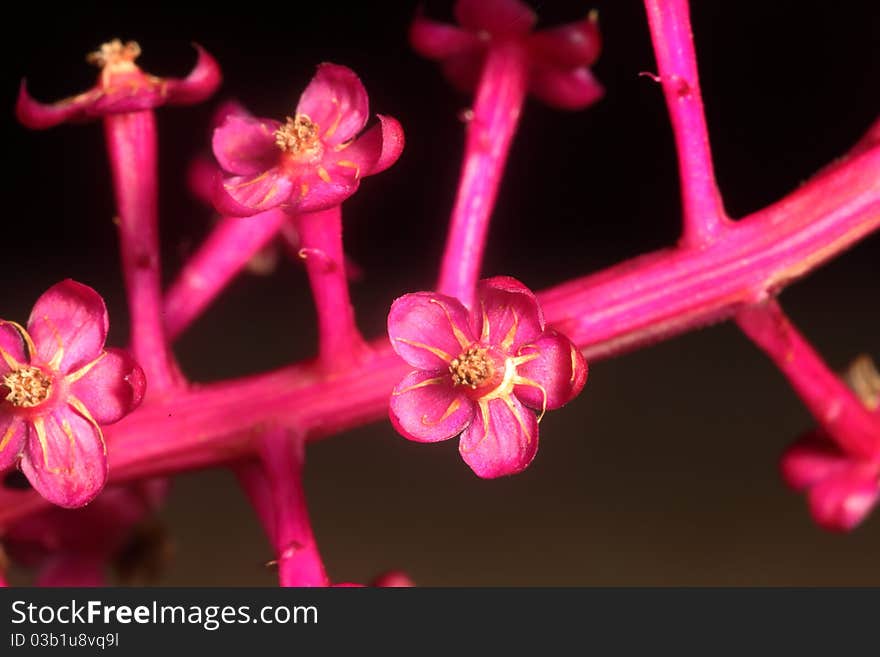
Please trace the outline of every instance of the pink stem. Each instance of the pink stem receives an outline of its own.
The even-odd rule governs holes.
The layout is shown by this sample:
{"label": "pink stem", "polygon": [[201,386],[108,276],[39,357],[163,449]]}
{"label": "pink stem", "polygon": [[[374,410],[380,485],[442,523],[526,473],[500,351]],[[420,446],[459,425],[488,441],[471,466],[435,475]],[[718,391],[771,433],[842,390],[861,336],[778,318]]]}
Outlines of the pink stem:
{"label": "pink stem", "polygon": [[285,429],[273,429],[265,432],[257,441],[260,461],[243,463],[236,468],[236,474],[254,506],[275,549],[281,586],[328,586],[329,582],[316,545],[308,514],[302,482],[302,473],[304,458],[304,441]]}
{"label": "pink stem", "polygon": [[522,46],[514,41],[498,43],[489,49],[477,91],[472,117],[467,128],[465,155],[438,284],[438,291],[459,298],[468,308],[472,305],[485,247],[489,221],[510,147],[517,127],[526,92],[527,80],[527,61]]}
{"label": "pink stem", "polygon": [[194,321],[256,253],[278,234],[288,216],[281,210],[272,210],[247,218],[229,217],[222,219],[196,253],[185,265],[165,296],[165,328],[169,337],[174,340]]}
{"label": "pink stem", "polygon": [[[734,224],[724,237],[703,250],[668,248],[541,292],[539,296],[547,321],[568,335],[592,361],[729,317],[768,293],[779,290],[880,227],[880,146],[843,158],[776,204]],[[106,428],[111,482],[233,462],[254,454],[254,428],[270,425],[294,428],[311,441],[386,416],[390,390],[409,370],[384,339],[374,342],[365,357],[349,370],[331,373],[311,364],[299,364],[266,374],[179,391],[172,397],[149,400],[126,419]],[[45,504],[37,494],[2,490],[0,494],[0,528]]]}
{"label": "pink stem", "polygon": [[151,391],[162,391],[177,386],[181,379],[166,337],[163,324],[158,235],[157,191],[157,146],[155,120],[152,110],[107,115],[104,120],[105,133],[119,215],[118,222],[124,276],[131,320],[131,347],[135,357],[145,371]]}
{"label": "pink stem", "polygon": [[365,343],[357,328],[345,271],[345,258],[342,245],[342,215],[340,205],[323,211],[296,215],[296,226],[300,240],[299,256],[304,259],[316,306],[319,334],[319,356],[322,366],[329,371],[337,371],[350,367],[359,360],[365,349]]}
{"label": "pink stem", "polygon": [[728,223],[716,184],[699,83],[697,66],[690,21],[688,0],[644,0],[661,81],[673,128],[678,156],[682,195],[684,228],[681,245],[700,248],[717,238]]}
{"label": "pink stem", "polygon": [[785,316],[775,299],[747,307],[737,314],[736,321],[749,338],[768,355],[784,374],[822,428],[845,450],[857,456],[868,459],[880,459],[880,416],[871,413],[858,398],[826,365],[821,358]]}

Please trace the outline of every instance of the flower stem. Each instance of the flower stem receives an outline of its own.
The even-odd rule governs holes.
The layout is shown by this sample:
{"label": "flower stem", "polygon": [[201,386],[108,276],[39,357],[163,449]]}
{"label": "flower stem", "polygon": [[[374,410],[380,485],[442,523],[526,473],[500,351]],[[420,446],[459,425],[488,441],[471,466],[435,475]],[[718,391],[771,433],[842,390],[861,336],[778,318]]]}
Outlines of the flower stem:
{"label": "flower stem", "polygon": [[357,328],[345,271],[345,259],[342,242],[342,215],[340,205],[323,211],[296,215],[296,225],[300,239],[299,256],[304,260],[316,307],[319,333],[319,361],[327,371],[338,371],[351,367],[363,355],[366,345]]}
{"label": "flower stem", "polygon": [[438,284],[440,292],[459,298],[465,306],[471,307],[484,253],[489,221],[510,147],[517,128],[526,92],[527,74],[527,60],[521,45],[511,41],[498,43],[489,49],[480,80],[473,109],[473,115],[468,124],[464,159]]}
{"label": "flower stem", "polygon": [[774,298],[748,307],[737,314],[736,321],[748,337],[770,357],[788,379],[807,407],[825,431],[845,450],[858,457],[869,459],[880,459],[880,416],[870,413],[855,394],[831,371],[807,341],[790,322]]}
{"label": "flower stem", "polygon": [[236,468],[237,477],[251,500],[275,549],[281,586],[328,586],[329,582],[316,545],[308,514],[302,482],[302,472],[304,460],[304,440],[287,429],[274,428],[266,431],[258,440],[259,461],[249,461]]}
{"label": "flower stem", "polygon": [[165,328],[169,337],[174,340],[198,317],[228,283],[247,263],[255,254],[277,235],[288,216],[282,210],[271,210],[248,218],[231,217],[223,218],[193,256],[185,265],[167,292],[165,299]]}
{"label": "flower stem", "polygon": [[144,370],[152,391],[163,391],[179,385],[181,378],[165,334],[162,317],[157,201],[157,144],[155,120],[152,110],[108,115],[103,121],[116,198],[123,271],[131,320],[131,348],[136,359]]}
{"label": "flower stem", "polygon": [[718,237],[728,223],[716,183],[702,101],[689,14],[688,0],[644,0],[661,83],[669,112],[677,149],[681,182],[684,230],[681,242],[684,247],[701,248]]}

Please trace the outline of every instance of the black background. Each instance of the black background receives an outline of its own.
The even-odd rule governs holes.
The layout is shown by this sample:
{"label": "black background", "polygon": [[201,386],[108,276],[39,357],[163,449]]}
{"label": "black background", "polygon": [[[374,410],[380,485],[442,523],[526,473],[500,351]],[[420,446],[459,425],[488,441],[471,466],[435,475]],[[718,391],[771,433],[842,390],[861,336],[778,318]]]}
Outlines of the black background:
{"label": "black background", "polygon": [[[386,567],[404,568],[423,584],[879,584],[880,523],[874,520],[848,537],[825,535],[809,519],[802,499],[784,489],[776,473],[778,453],[813,423],[783,379],[733,327],[725,324],[595,366],[582,398],[542,422],[542,449],[527,473],[504,481],[479,482],[460,461],[453,441],[432,447],[407,443],[385,422],[320,443],[310,450],[307,483],[319,541],[333,579],[364,581]],[[126,342],[124,295],[118,271],[112,200],[99,123],[31,133],[16,125],[11,113],[19,79],[26,74],[33,96],[46,101],[83,90],[95,80],[82,55],[114,36],[140,41],[143,68],[155,74],[184,75],[195,58],[188,42],[199,41],[220,60],[226,79],[217,99],[237,97],[258,115],[280,117],[290,112],[318,62],[332,61],[354,67],[370,94],[371,109],[399,118],[407,134],[407,149],[393,169],[367,181],[346,206],[346,248],[366,274],[352,289],[362,328],[371,337],[379,334],[394,296],[433,285],[457,178],[464,127],[456,117],[469,101],[449,88],[434,65],[411,53],[405,37],[414,2],[248,4],[226,9],[163,3],[24,6],[3,43],[3,149],[5,158],[2,316],[22,320],[41,291],[66,276],[88,283],[104,294],[111,311],[112,343]],[[561,1],[538,3],[543,25],[578,17],[598,6],[606,45],[594,71],[607,88],[606,99],[586,112],[564,113],[528,101],[493,220],[485,273],[516,275],[536,290],[675,241],[680,226],[674,148],[660,88],[638,72],[656,70],[641,3],[617,1],[586,3]],[[693,24],[717,173],[728,211],[737,218],[778,199],[851,145],[878,114],[880,11],[874,3],[732,2],[695,2]],[[263,370],[313,354],[315,333],[307,283],[300,267],[285,262],[271,277],[242,276],[181,340],[176,350],[188,374],[202,382]],[[272,555],[229,474],[218,471],[182,476],[163,513],[177,552],[161,584],[269,584],[274,576],[260,565]],[[836,369],[862,351],[880,355],[876,274],[880,245],[874,236],[782,295],[783,305]],[[211,104],[159,110],[164,264],[169,279],[210,227],[210,213],[187,195],[182,176],[192,155],[207,146]],[[430,15],[449,17],[448,3],[428,2]]]}

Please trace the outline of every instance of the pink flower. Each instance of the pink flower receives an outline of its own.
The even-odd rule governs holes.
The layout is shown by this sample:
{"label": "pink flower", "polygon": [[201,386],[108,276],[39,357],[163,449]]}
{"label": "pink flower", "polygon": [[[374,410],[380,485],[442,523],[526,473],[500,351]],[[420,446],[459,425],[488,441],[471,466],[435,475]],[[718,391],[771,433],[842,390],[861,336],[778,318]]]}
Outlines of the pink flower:
{"label": "pink flower", "polygon": [[326,63],[319,66],[316,74],[300,98],[293,117],[287,117],[283,123],[233,112],[214,133],[213,147],[216,158],[226,173],[215,190],[214,201],[219,211],[225,215],[248,216],[279,206],[292,213],[317,211],[338,205],[356,191],[362,177],[380,172],[392,165],[402,152],[404,140],[400,124],[391,117],[378,115],[379,123],[358,137],[368,118],[368,96],[357,75],[347,67]]}
{"label": "pink flower", "polygon": [[103,300],[94,290],[70,279],[52,287],[39,298],[34,307],[26,330],[16,323],[0,320],[0,390],[5,398],[0,401],[0,472],[13,467],[17,462],[31,484],[47,500],[63,507],[79,507],[91,501],[103,487],[107,478],[106,448],[100,425],[113,423],[132,411],[141,401],[146,386],[142,370],[124,350],[103,348],[108,329],[108,316]]}
{"label": "pink flower", "polygon": [[410,293],[394,301],[388,319],[388,332],[394,350],[409,364],[416,368],[393,389],[390,405],[390,419],[401,435],[417,442],[437,442],[462,434],[459,446],[462,457],[479,477],[490,478],[521,472],[533,459],[538,447],[538,416],[529,408],[543,411],[563,406],[580,392],[586,381],[587,367],[582,355],[566,337],[546,327],[534,293],[511,277],[497,277],[481,281],[477,288],[478,304],[470,314],[457,299],[429,292]]}
{"label": "pink flower", "polygon": [[88,56],[88,60],[102,69],[97,84],[88,91],[52,104],[42,104],[32,98],[27,91],[26,83],[22,81],[16,108],[17,118],[26,126],[35,129],[49,128],[68,121],[80,121],[112,114],[140,111],[166,104],[193,104],[208,98],[218,87],[222,78],[218,63],[203,49],[197,45],[198,61],[189,75],[182,79],[156,77],[144,73],[134,62],[141,52],[140,46],[132,41],[123,44],[119,39],[113,39]]}
{"label": "pink flower", "polygon": [[418,53],[430,59],[440,61],[445,75],[456,86],[465,91],[473,89],[479,79],[487,51],[494,43],[515,41],[521,43],[529,57],[529,91],[548,105],[566,109],[581,109],[598,100],[604,93],[603,87],[592,75],[588,67],[594,63],[600,53],[601,41],[596,16],[593,12],[584,20],[533,32],[537,17],[528,6],[518,0],[457,0],[454,9],[455,17],[461,27],[437,22],[418,14],[410,27],[410,42]]}
{"label": "pink flower", "polygon": [[810,512],[820,526],[833,531],[851,531],[867,517],[880,498],[880,463],[860,460],[844,453],[821,432],[817,431],[806,435],[786,451],[781,462],[781,469],[785,482],[795,490],[807,492]]}

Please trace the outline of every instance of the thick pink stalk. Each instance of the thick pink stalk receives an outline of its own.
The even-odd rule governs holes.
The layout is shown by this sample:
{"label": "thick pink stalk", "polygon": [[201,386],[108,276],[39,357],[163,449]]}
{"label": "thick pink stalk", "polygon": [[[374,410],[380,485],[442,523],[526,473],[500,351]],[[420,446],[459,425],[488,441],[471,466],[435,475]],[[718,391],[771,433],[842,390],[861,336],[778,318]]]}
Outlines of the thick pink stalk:
{"label": "thick pink stalk", "polygon": [[123,271],[127,294],[131,323],[131,348],[136,359],[145,371],[151,391],[163,391],[178,385],[180,378],[165,332],[162,317],[162,305],[157,203],[157,144],[155,118],[152,109],[134,112],[107,115],[104,119],[105,134],[111,167],[118,213],[118,223]]}
{"label": "thick pink stalk", "polygon": [[[648,254],[600,272],[557,286],[538,295],[548,322],[564,331],[592,361],[609,356],[729,317],[812,270],[880,227],[880,146],[861,146],[781,201],[736,223],[722,238],[704,250],[668,249]],[[331,374],[311,364],[301,364],[245,379],[183,389],[166,398],[148,400],[139,410],[107,429],[111,482],[233,462],[255,454],[254,439],[267,424],[293,428],[309,439],[318,439],[386,416],[390,390],[410,370],[383,339],[374,342],[370,351],[354,368]],[[0,490],[0,528],[46,503],[37,494]]]}
{"label": "thick pink stalk", "polygon": [[259,461],[248,461],[236,467],[236,475],[251,501],[275,550],[281,586],[328,586],[329,582],[319,553],[309,519],[302,482],[302,472],[304,460],[304,440],[289,430],[276,428],[267,431],[257,440]]}
{"label": "thick pink stalk", "polygon": [[744,309],[736,317],[737,323],[750,339],[767,354],[785,375],[825,432],[845,450],[856,456],[869,460],[880,461],[880,415],[872,414],[855,394],[831,371],[805,339],[790,322],[773,298]]}
{"label": "thick pink stalk", "polygon": [[515,134],[527,89],[527,58],[521,44],[511,40],[494,44],[489,48],[477,91],[472,116],[468,124],[464,160],[438,283],[438,291],[459,298],[468,308],[472,305],[475,286],[479,278],[490,218],[511,143]]}
{"label": "thick pink stalk", "polygon": [[698,77],[697,63],[691,30],[688,0],[644,0],[661,82],[669,112],[677,149],[681,182],[684,229],[682,239],[682,245],[699,248],[717,238],[727,223],[721,198],[716,184]]}
{"label": "thick pink stalk", "polygon": [[364,353],[365,343],[357,328],[354,311],[350,299],[342,241],[342,214],[340,205],[317,212],[296,215],[296,225],[299,235],[301,248],[299,254],[304,260],[314,299],[317,315],[319,335],[319,356],[322,366],[329,371],[337,371],[353,366]]}
{"label": "thick pink stalk", "polygon": [[170,339],[174,339],[186,330],[190,325],[216,297],[234,276],[243,269],[250,259],[274,237],[278,234],[288,217],[283,211],[275,209],[246,218],[228,217],[222,219],[199,249],[185,265],[168,291],[165,298],[165,329]]}

